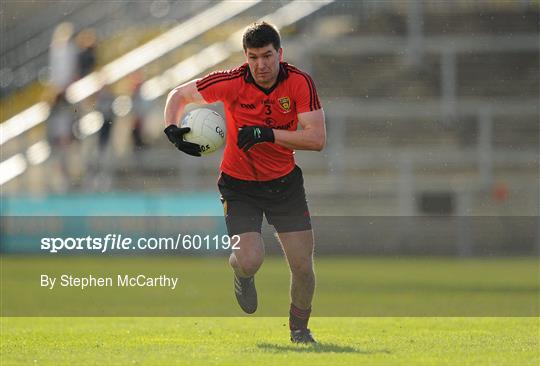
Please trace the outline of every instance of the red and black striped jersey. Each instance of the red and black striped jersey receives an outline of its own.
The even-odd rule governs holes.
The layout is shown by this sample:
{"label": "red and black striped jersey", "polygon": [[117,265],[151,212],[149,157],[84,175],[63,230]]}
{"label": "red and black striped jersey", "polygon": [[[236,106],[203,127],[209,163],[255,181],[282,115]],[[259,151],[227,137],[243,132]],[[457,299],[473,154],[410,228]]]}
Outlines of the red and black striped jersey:
{"label": "red and black striped jersey", "polygon": [[321,105],[314,82],[308,74],[297,68],[286,63],[281,63],[277,83],[271,89],[263,89],[254,82],[247,63],[239,67],[230,70],[214,72],[200,79],[196,83],[198,91],[209,104],[220,101],[224,103],[227,127],[227,139],[221,167],[222,171],[238,179],[263,181],[275,179],[288,174],[295,166],[293,150],[271,143],[263,143],[255,145],[246,154],[237,147],[237,133],[239,128],[243,126],[266,126],[275,129],[296,130],[298,125],[298,114],[320,109]]}

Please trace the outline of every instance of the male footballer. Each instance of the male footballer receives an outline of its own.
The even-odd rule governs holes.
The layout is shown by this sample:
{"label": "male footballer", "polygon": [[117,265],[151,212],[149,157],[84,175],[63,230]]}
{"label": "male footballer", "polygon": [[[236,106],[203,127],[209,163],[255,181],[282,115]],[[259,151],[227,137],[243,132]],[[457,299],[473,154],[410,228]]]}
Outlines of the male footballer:
{"label": "male footballer", "polygon": [[258,307],[254,276],[264,261],[264,247],[261,234],[263,213],[276,230],[291,271],[290,304],[289,321],[292,343],[315,343],[308,326],[315,284],[313,261],[314,240],[301,171],[295,164],[294,153],[295,149],[319,151],[323,149],[326,141],[325,118],[313,80],[307,73],[282,61],[283,53],[279,32],[271,25],[264,22],[251,24],[243,34],[243,47],[247,62],[235,69],[215,72],[177,87],[169,93],[164,112],[166,127],[164,131],[168,138],[179,150],[194,156],[200,156],[200,146],[183,140],[183,136],[190,128],[179,128],[178,124],[187,104],[223,102],[226,113],[227,134],[218,187],[220,191],[229,235],[240,235],[239,248],[232,251],[229,262],[234,272],[234,290],[240,307],[247,313],[254,313]]}

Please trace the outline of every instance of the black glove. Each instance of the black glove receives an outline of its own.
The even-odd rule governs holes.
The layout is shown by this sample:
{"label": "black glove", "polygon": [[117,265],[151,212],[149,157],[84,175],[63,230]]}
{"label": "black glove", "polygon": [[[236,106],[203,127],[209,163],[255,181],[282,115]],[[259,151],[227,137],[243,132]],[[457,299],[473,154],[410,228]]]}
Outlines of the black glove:
{"label": "black glove", "polygon": [[197,144],[185,141],[184,142],[183,135],[189,132],[191,128],[187,127],[180,128],[174,125],[170,125],[165,128],[164,132],[167,136],[170,142],[174,144],[179,150],[187,154],[194,156],[201,156],[201,146]]}
{"label": "black glove", "polygon": [[240,128],[238,133],[237,146],[245,152],[247,152],[253,145],[264,142],[274,142],[275,140],[273,129],[268,127],[256,126],[244,126]]}

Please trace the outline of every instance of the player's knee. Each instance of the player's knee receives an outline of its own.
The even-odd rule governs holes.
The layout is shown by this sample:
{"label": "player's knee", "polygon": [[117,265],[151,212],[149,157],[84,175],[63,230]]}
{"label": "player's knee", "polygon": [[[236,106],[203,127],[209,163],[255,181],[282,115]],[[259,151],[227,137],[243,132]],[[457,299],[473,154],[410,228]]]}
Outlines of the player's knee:
{"label": "player's knee", "polygon": [[313,265],[311,261],[305,261],[303,262],[291,263],[290,265],[290,269],[293,275],[295,276],[308,278],[314,276],[314,274]]}
{"label": "player's knee", "polygon": [[235,256],[234,262],[234,266],[236,266],[241,272],[247,276],[253,276],[258,270],[262,264],[263,258],[259,256],[255,255],[244,255],[242,256]]}
{"label": "player's knee", "polygon": [[255,261],[246,261],[238,263],[241,270],[244,274],[248,276],[252,276],[256,274],[262,263],[263,262]]}

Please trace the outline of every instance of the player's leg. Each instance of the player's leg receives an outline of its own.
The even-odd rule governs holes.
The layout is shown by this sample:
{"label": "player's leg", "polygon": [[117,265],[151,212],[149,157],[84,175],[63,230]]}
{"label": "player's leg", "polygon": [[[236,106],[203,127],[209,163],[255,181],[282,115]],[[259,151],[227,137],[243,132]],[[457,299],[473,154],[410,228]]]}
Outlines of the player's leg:
{"label": "player's leg", "polygon": [[[218,186],[222,195],[221,199],[224,207],[224,212],[228,233],[233,244],[232,252],[229,258],[229,262],[234,272],[234,289],[236,298],[240,306],[245,312],[250,314],[255,312],[257,308],[257,294],[255,286],[254,275],[263,263],[264,257],[264,247],[260,233],[261,231],[263,213],[245,193],[250,188],[243,183],[233,178],[223,174],[218,182]],[[239,241],[235,240],[235,236],[239,237]]]}
{"label": "player's leg", "polygon": [[[223,202],[227,208],[225,217],[229,235],[233,244],[232,252],[229,258],[229,262],[234,272],[234,289],[236,298],[242,310],[249,314],[254,313],[257,308],[258,302],[254,276],[262,264],[264,259],[264,247],[260,232],[262,224],[262,211],[248,202],[237,200]],[[235,236],[239,236],[239,241],[235,241]]]}
{"label": "player's leg", "polygon": [[315,289],[315,277],[313,261],[313,253],[314,243],[312,230],[305,230],[305,231],[278,233],[279,238],[289,266],[291,274],[291,281],[290,294],[292,304],[301,309],[310,309]]}
{"label": "player's leg", "polygon": [[[237,197],[228,200],[222,197],[227,228],[228,233],[231,238],[232,250],[229,260],[231,266],[238,277],[251,277],[256,273],[262,264],[264,259],[264,247],[261,235],[262,219],[263,214],[261,210],[252,203],[246,200],[242,200]],[[235,236],[239,236],[239,241],[235,240]]]}
{"label": "player's leg", "polygon": [[291,332],[291,338],[292,342],[309,343],[315,342],[307,327],[311,311],[311,303],[313,298],[315,286],[315,275],[313,267],[313,256],[314,242],[310,216],[304,189],[301,169],[296,167],[292,172],[281,180],[282,199],[278,200],[267,208],[265,213],[269,221],[276,229],[291,272],[291,285],[290,290],[291,300],[289,321]]}
{"label": "player's leg", "polygon": [[258,302],[254,275],[263,263],[264,257],[264,247],[260,232],[245,232],[247,233],[235,234],[241,238],[229,258],[229,262],[234,272],[234,289],[236,298],[240,306],[244,312],[251,314],[255,312],[258,306]]}
{"label": "player's leg", "polygon": [[[254,276],[262,264],[264,259],[264,247],[260,232],[247,232],[239,234],[232,234],[237,235],[241,238],[233,250],[229,258],[229,262],[235,273],[239,277],[249,277]],[[230,240],[234,243],[235,243],[235,240]]]}
{"label": "player's leg", "polygon": [[291,272],[291,277],[290,292],[291,302],[289,316],[289,322],[291,333],[291,339],[293,342],[306,343],[311,343],[315,342],[308,328],[308,324],[311,311],[311,305],[315,288],[315,276],[313,260],[313,253],[314,243],[312,230],[303,230],[305,231],[287,232],[278,233],[279,238]]}

